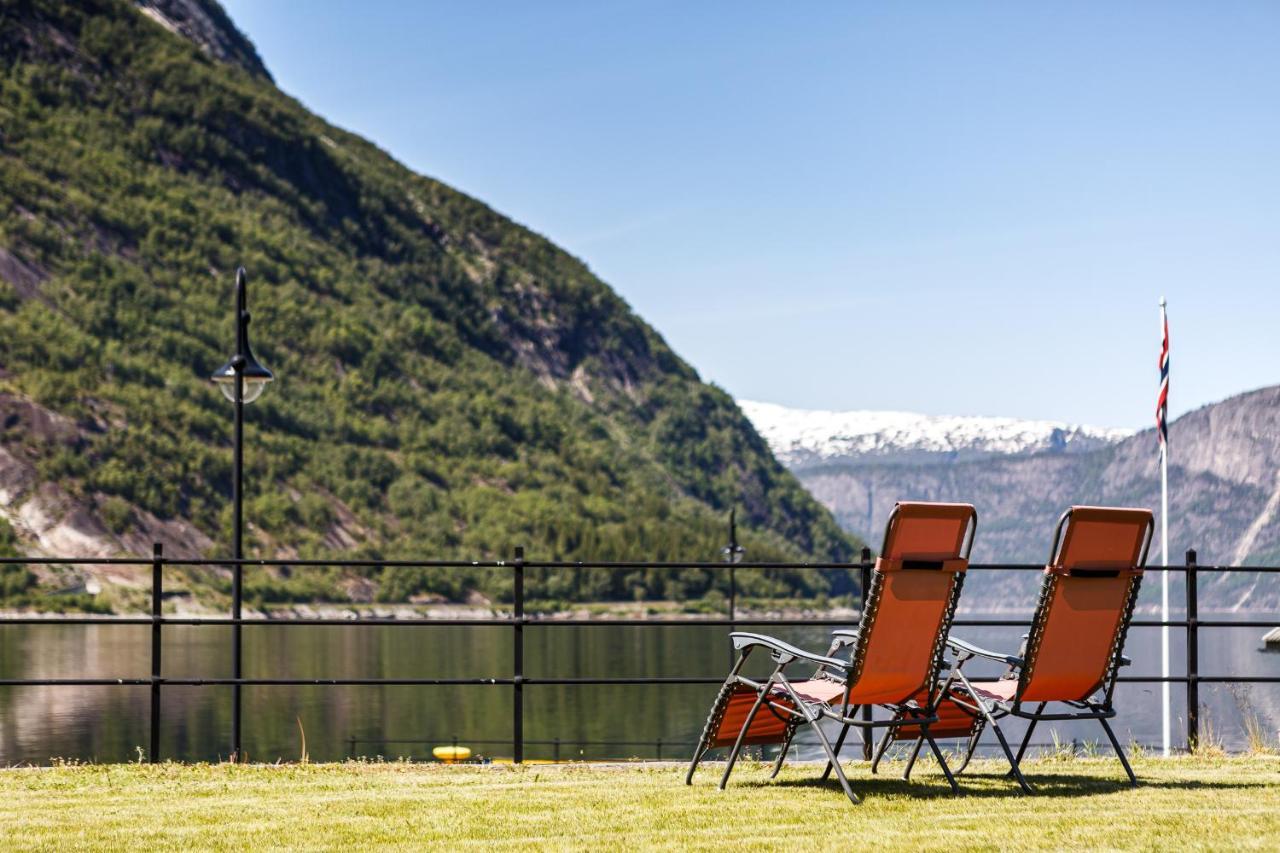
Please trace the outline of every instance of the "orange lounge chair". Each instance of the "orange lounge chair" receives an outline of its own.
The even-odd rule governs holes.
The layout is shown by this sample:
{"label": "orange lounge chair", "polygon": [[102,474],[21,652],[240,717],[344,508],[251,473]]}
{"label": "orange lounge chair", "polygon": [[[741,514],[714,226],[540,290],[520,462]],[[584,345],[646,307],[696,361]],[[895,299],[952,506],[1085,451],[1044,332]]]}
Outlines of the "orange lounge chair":
{"label": "orange lounge chair", "polygon": [[[732,747],[719,787],[724,788],[744,744],[779,744],[781,748],[772,775],[778,774],[797,729],[805,722],[813,729],[828,759],[824,780],[833,768],[848,799],[858,803],[837,758],[850,727],[910,729],[931,746],[953,791],[958,788],[929,730],[944,689],[937,678],[942,662],[945,640],[959,596],[976,528],[976,512],[968,504],[898,503],[888,520],[882,552],[874,567],[859,630],[839,632],[827,656],[810,653],[768,636],[736,631],[729,636],[740,654],[716,698],[685,778],[690,784],[697,766],[711,748]],[[748,657],[759,647],[770,651],[775,666],[766,680],[758,681],[741,674]],[[792,682],[784,671],[797,660],[818,665],[810,678]],[[860,707],[880,705],[894,712],[894,718],[871,721],[857,718]],[[820,725],[827,718],[842,727],[834,748]],[[847,646],[852,648],[848,657],[834,657]]]}
{"label": "orange lounge chair", "polygon": [[[1038,721],[1098,720],[1133,785],[1138,782],[1108,721],[1116,715],[1112,702],[1118,668],[1130,662],[1121,654],[1137,598],[1153,528],[1152,512],[1142,509],[1071,507],[1058,522],[1033,621],[1019,656],[991,652],[954,637],[947,641],[958,659],[930,732],[935,737],[969,736],[968,750],[957,774],[967,766],[985,726],[991,726],[1021,788],[1028,793],[1032,791],[1019,766]],[[964,664],[977,656],[1008,665],[1005,675],[994,681],[972,681],[963,673]],[[1010,715],[1030,721],[1016,755],[999,727],[999,720]],[[1050,703],[1066,707],[1054,713],[1044,713]],[[877,749],[876,762],[888,744],[886,737]]]}

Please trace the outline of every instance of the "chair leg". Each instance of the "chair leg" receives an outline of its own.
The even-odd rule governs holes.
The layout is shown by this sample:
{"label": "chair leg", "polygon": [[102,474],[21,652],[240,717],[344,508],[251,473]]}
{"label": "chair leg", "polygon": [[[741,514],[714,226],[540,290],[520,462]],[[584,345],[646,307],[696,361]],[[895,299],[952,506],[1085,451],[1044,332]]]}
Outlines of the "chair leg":
{"label": "chair leg", "polygon": [[[1019,764],[1023,758],[1039,719],[1033,717],[1030,721],[1023,739],[1016,754],[1016,759]],[[1043,712],[1048,702],[1041,702],[1035,712],[1037,716]]]}
{"label": "chair leg", "polygon": [[[1027,725],[1027,732],[1023,736],[1023,741],[1018,746],[1018,752],[1015,753],[1014,762],[1019,764],[1023,763],[1023,757],[1027,750],[1027,746],[1032,740],[1032,736],[1036,731],[1036,724],[1040,721],[1033,717]],[[1044,712],[1044,707],[1048,702],[1041,702],[1036,709],[1037,715]],[[1010,776],[1014,775],[1014,771],[1010,770],[1005,776]]]}
{"label": "chair leg", "polygon": [[718,787],[722,790],[726,787],[728,779],[741,751],[745,738],[750,727],[773,685],[773,680],[769,679],[762,687],[753,705],[744,722],[728,758],[728,762]]}
{"label": "chair leg", "polygon": [[951,787],[953,793],[959,793],[959,787],[946,761],[944,756],[933,737],[929,735],[926,726],[922,738],[927,741],[947,781]]}
{"label": "chair leg", "polygon": [[[838,757],[851,726],[846,722],[842,728],[834,747],[834,752]],[[830,777],[834,764],[829,762],[820,778],[824,782]]]}
{"label": "chair leg", "polygon": [[747,658],[750,648],[738,656],[737,662],[733,665],[715,700],[690,763],[685,779],[686,785],[691,785],[694,774],[699,763],[711,749],[709,744],[713,738],[712,723],[721,702],[725,702],[729,700],[732,688]]}
{"label": "chair leg", "polygon": [[1008,742],[989,708],[977,695],[971,683],[961,673],[960,677],[968,693],[973,698],[973,704],[977,707],[986,723],[992,727],[1012,769],[1014,777],[1024,792],[1029,794],[1035,792],[1022,773]]}
{"label": "chair leg", "polygon": [[686,785],[691,785],[694,774],[697,767],[701,760],[709,750],[704,746],[705,741],[700,741],[695,751],[687,772],[685,781]]}
{"label": "chair leg", "polygon": [[783,742],[769,778],[774,779],[779,773],[791,744],[794,734],[794,727],[787,734]]}
{"label": "chair leg", "polygon": [[1105,718],[1099,717],[1098,719],[1107,735],[1129,779],[1131,786],[1137,787],[1138,781],[1113,731]]}
{"label": "chair leg", "polygon": [[970,736],[966,754],[960,766],[953,771],[955,775],[959,775],[964,772],[974,755],[982,733],[985,729],[986,725],[985,720],[978,723],[976,731]]}
{"label": "chair leg", "polygon": [[909,755],[903,774],[904,781],[909,781],[910,774],[919,755],[925,739],[925,735],[921,734],[916,740]]}
{"label": "chair leg", "polygon": [[1035,792],[1032,788],[1023,775],[1016,760],[1008,742],[998,724],[991,720],[991,724],[997,736],[999,742],[1010,764],[1012,773],[1024,792],[1029,794]]}
{"label": "chair leg", "polygon": [[877,747],[876,751],[874,755],[870,770],[873,775],[877,772],[877,768],[892,740],[894,729],[890,727],[886,729],[885,733]]}
{"label": "chair leg", "polygon": [[840,764],[836,754],[821,727],[820,722],[821,718],[810,711],[809,707],[796,693],[784,676],[779,678],[780,684],[786,691],[796,708],[798,708],[806,721],[814,731],[844,792],[852,803],[857,804],[861,801],[852,790]]}
{"label": "chair leg", "polygon": [[857,804],[861,801],[852,790],[844,773],[838,761],[836,753],[832,748],[821,728],[819,720],[815,718],[809,718],[809,723],[815,731],[824,750],[827,754],[831,765],[844,792],[852,803]]}

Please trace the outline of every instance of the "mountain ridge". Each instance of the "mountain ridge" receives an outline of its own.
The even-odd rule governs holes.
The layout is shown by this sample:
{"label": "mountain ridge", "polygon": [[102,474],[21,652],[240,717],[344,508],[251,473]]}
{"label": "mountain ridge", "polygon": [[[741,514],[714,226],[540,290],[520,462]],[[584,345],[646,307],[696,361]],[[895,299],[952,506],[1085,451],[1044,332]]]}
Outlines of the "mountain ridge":
{"label": "mountain ridge", "polygon": [[[1050,535],[1058,515],[1071,504],[1132,505],[1150,507],[1158,514],[1160,503],[1156,439],[1153,427],[1085,452],[1037,450],[964,459],[938,453],[905,459],[871,455],[791,465],[810,492],[831,509],[844,527],[874,543],[894,502],[901,499],[962,501],[975,503],[981,519],[973,557],[980,562],[1038,563],[1046,560]],[[1180,565],[1187,550],[1196,549],[1201,565],[1280,565],[1280,385],[1239,394],[1189,412],[1170,423],[1170,561]],[[1246,572],[1211,574],[1201,574],[1201,605],[1206,608],[1258,610],[1280,606],[1280,584],[1274,575],[1251,575]],[[1010,606],[1026,606],[1034,593],[1034,584],[985,578],[978,584],[984,598]],[[1162,558],[1158,536],[1149,559],[1157,565]]]}
{"label": "mountain ridge", "polygon": [[[207,380],[231,346],[230,285],[236,266],[247,267],[255,351],[278,380],[248,411],[246,426],[248,553],[293,557],[503,557],[522,544],[533,559],[706,559],[724,545],[727,512],[737,507],[743,542],[757,559],[849,559],[859,547],[779,464],[726,392],[707,383],[584,264],[546,239],[435,179],[415,174],[370,142],[314,116],[233,51],[224,60],[207,46],[231,39],[212,16],[213,33],[158,25],[154,15],[125,0],[36,0],[0,6],[0,391],[8,412],[0,439],[0,511],[6,548],[38,551],[42,540],[82,546],[92,557],[135,550],[140,537],[216,555],[229,542],[230,409]],[[354,578],[340,573],[253,572],[245,589],[263,603],[361,595],[400,601],[416,595],[502,600],[509,584],[492,573],[415,570]],[[549,574],[530,579],[531,593],[558,599],[697,597],[724,584],[709,572]],[[14,595],[94,581],[114,608],[140,605],[129,578],[17,577]],[[849,579],[792,573],[760,578],[755,591],[764,596],[849,591]],[[228,586],[218,574],[188,580],[193,593],[215,603]],[[141,4],[166,15],[220,8],[211,0]]]}

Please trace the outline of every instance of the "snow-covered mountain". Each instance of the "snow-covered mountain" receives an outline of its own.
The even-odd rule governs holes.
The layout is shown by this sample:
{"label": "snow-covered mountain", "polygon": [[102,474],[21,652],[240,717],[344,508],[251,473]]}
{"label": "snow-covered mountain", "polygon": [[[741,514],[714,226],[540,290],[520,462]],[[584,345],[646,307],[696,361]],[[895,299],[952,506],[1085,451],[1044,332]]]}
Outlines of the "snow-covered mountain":
{"label": "snow-covered mountain", "polygon": [[[741,400],[739,405],[807,489],[833,513],[842,526],[875,546],[896,500],[964,501],[977,506],[980,520],[973,555],[975,562],[1032,563],[1046,559],[1054,526],[1063,509],[1073,504],[1160,507],[1160,485],[1154,428],[1138,432],[999,418],[953,418],[882,412],[801,411]],[[1171,559],[1181,560],[1187,548],[1196,548],[1201,565],[1280,565],[1280,385],[1245,393],[1185,414],[1170,423],[1169,530]],[[1280,575],[1206,571],[1201,574],[1200,605],[1204,610],[1280,610]],[[967,607],[1030,609],[1038,587],[1034,576],[979,572],[965,582]],[[1148,557],[1154,564],[1161,560],[1158,537]],[[1180,601],[1182,579],[1172,578],[1174,601]],[[1152,582],[1144,594],[1149,605],[1158,587]]]}
{"label": "snow-covered mountain", "polygon": [[1115,443],[1134,434],[1134,430],[1085,426],[1059,422],[996,417],[964,416],[935,416],[893,411],[834,411],[793,409],[770,403],[738,400],[739,405],[785,466],[793,469],[836,461],[849,461],[873,457],[878,461],[918,462],[940,454],[952,460],[971,459],[1046,451],[1085,452]]}

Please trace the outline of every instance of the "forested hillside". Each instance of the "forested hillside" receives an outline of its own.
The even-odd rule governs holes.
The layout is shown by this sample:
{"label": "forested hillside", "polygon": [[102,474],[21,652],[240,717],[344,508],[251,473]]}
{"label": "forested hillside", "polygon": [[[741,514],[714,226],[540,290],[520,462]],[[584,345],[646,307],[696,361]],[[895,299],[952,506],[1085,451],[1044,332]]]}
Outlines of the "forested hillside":
{"label": "forested hillside", "polygon": [[[278,379],[247,412],[247,514],[253,555],[498,558],[522,543],[537,558],[707,559],[723,544],[727,511],[737,505],[744,543],[752,559],[849,558],[857,545],[778,463],[729,396],[707,383],[584,264],[539,235],[436,180],[414,174],[368,141],[327,123],[276,88],[247,42],[211,2],[148,3],[148,14],[124,0],[2,0],[0,24],[0,425],[0,534],[20,552],[97,555],[148,553],[154,539],[179,556],[228,552],[231,408],[206,379],[232,350],[232,281],[237,265],[248,269],[254,348]],[[386,572],[365,580],[335,572],[251,573],[249,592],[264,601],[356,597],[398,600],[417,595],[502,595],[508,583],[490,573]],[[665,574],[571,573],[546,581],[561,598],[700,596],[713,582],[705,572]],[[129,579],[103,571],[90,578],[41,571],[5,579],[5,596],[26,603],[39,587],[104,589],[98,603],[128,604]],[[828,591],[829,578],[798,574],[747,579],[758,595],[803,595]],[[191,10],[229,46],[223,54],[187,38],[164,7]]]}

